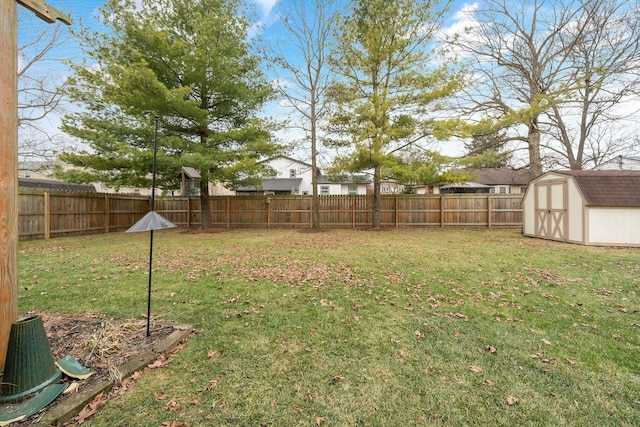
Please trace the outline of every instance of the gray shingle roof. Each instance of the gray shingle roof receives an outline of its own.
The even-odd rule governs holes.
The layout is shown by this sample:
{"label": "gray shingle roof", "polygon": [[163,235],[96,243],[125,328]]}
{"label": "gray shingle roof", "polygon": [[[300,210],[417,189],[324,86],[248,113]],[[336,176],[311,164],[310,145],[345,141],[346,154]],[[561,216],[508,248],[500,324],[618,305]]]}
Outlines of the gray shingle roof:
{"label": "gray shingle roof", "polygon": [[[259,189],[266,191],[292,191],[298,189],[303,178],[269,178],[267,179],[263,179],[261,187]],[[238,188],[237,191],[257,191],[258,187],[252,186],[244,186]]]}
{"label": "gray shingle roof", "polygon": [[484,168],[480,169],[466,171],[472,177],[473,181],[487,185],[502,185],[525,186],[529,183],[529,170],[525,169],[521,169],[517,170],[505,168]]}
{"label": "gray shingle roof", "polygon": [[41,179],[19,178],[19,188],[26,188],[61,191],[84,192],[96,192],[94,185],[84,184],[74,184],[61,181]]}
{"label": "gray shingle roof", "polygon": [[586,204],[590,206],[613,207],[640,207],[640,171],[632,170],[591,170],[587,171],[582,170],[578,171],[554,171],[556,173],[573,177],[580,189],[585,199]]}

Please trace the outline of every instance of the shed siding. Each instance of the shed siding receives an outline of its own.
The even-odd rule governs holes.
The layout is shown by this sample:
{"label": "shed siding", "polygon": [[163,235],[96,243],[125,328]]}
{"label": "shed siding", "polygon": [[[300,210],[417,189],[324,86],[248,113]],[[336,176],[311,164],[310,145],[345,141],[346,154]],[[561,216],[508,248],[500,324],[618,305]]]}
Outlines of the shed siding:
{"label": "shed siding", "polygon": [[589,224],[588,233],[589,239],[588,243],[596,245],[640,245],[640,212],[638,209],[618,208],[597,208],[593,207],[589,209]]}
{"label": "shed siding", "polygon": [[577,186],[573,179],[569,179],[567,188],[568,192],[568,204],[567,208],[568,222],[568,227],[567,240],[574,243],[585,243],[584,228],[584,204],[583,199]]}

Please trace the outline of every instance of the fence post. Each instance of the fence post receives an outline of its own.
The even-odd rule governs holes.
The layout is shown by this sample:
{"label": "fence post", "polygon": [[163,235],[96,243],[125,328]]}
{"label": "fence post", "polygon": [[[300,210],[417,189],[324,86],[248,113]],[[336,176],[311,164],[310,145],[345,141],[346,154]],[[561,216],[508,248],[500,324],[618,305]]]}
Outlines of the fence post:
{"label": "fence post", "polygon": [[187,204],[187,217],[186,224],[187,222],[187,226],[189,229],[191,225],[190,221],[191,207],[191,197],[187,196],[186,198]]}
{"label": "fence post", "polygon": [[44,196],[44,236],[45,240],[50,239],[50,233],[51,221],[50,214],[51,216],[50,197],[50,193],[45,191]]}
{"label": "fence post", "polygon": [[109,233],[110,231],[110,201],[109,194],[105,194],[105,222],[104,220],[105,226],[105,233]]}
{"label": "fence post", "polygon": [[492,227],[492,198],[490,193],[488,194],[487,195],[487,216],[488,214],[487,222],[488,228],[491,229]]}
{"label": "fence post", "polygon": [[398,195],[395,195],[394,207],[395,213],[394,211],[395,223],[395,227],[398,228],[399,224],[398,216],[399,208],[399,204]]}
{"label": "fence post", "polygon": [[[227,228],[230,228],[230,209],[231,211],[230,204],[231,203],[230,200],[231,200],[230,196],[227,196],[226,213],[226,224]],[[202,207],[201,208],[201,212],[203,212],[202,211]],[[201,213],[201,218],[202,216],[202,214],[203,213]]]}
{"label": "fence post", "polygon": [[443,228],[444,226],[444,199],[442,193],[440,196],[440,227]]}
{"label": "fence post", "polygon": [[267,207],[267,228],[270,228],[271,226],[271,198],[266,196],[265,203]]}

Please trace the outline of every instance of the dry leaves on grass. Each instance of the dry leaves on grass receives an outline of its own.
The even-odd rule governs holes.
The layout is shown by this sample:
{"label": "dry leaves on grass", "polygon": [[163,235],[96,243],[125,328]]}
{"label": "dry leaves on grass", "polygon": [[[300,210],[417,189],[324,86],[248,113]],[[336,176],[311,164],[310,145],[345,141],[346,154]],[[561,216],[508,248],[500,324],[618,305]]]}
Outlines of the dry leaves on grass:
{"label": "dry leaves on grass", "polygon": [[77,424],[82,424],[90,417],[98,413],[106,403],[107,399],[101,392],[94,399],[94,400],[85,406],[76,417],[75,420]]}
{"label": "dry leaves on grass", "polygon": [[470,370],[474,373],[484,373],[483,368],[480,367],[475,365],[471,365]]}
{"label": "dry leaves on grass", "polygon": [[518,398],[514,396],[510,395],[509,394],[506,398],[507,404],[510,406],[512,406],[518,403]]}

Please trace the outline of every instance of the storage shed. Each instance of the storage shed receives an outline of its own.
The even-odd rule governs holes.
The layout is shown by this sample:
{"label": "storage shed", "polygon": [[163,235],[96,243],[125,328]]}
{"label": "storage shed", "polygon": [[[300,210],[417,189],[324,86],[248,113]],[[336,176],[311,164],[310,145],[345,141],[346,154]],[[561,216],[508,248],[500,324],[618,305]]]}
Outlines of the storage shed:
{"label": "storage shed", "polygon": [[640,170],[593,170],[591,171],[556,171],[543,174],[530,183],[523,199],[523,235],[588,245],[640,246]]}

